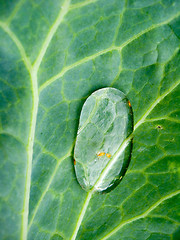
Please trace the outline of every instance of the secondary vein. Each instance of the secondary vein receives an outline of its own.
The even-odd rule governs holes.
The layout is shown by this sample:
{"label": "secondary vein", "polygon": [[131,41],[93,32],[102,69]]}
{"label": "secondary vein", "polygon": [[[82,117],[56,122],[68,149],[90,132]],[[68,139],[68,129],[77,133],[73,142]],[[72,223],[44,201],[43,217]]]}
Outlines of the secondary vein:
{"label": "secondary vein", "polygon": [[178,81],[168,89],[165,93],[158,97],[155,101],[148,109],[138,122],[135,124],[134,129],[135,131],[143,122],[144,124],[144,122],[147,117],[152,111],[160,101],[161,101],[170,93],[180,84],[180,80]]}
{"label": "secondary vein", "polygon": [[13,19],[17,14],[19,10],[20,10],[22,6],[25,1],[23,0],[19,0],[19,1],[16,5],[14,9],[6,21],[7,25],[9,25]]}
{"label": "secondary vein", "polygon": [[2,22],[0,22],[0,27],[2,27],[2,29],[6,32],[16,45],[19,51],[23,61],[29,73],[31,72],[31,67],[32,69],[31,63],[29,59],[26,54],[26,53],[22,44],[17,37],[8,26],[6,23]]}
{"label": "secondary vein", "polygon": [[129,141],[133,138],[134,134],[134,131],[138,128],[144,123],[146,118],[159,102],[161,101],[177,87],[180,83],[180,81],[179,81],[175,84],[168,90],[162,95],[158,98],[155,101],[143,116],[136,124],[134,127],[134,130],[132,134],[127,138],[124,141],[119,148],[115,155],[112,159],[108,164],[102,173],[92,189],[87,195],[83,206],[81,211],[76,225],[71,238],[70,240],[75,240],[80,227],[82,221],[86,212],[87,208],[93,194],[98,188],[98,187],[101,183],[106,175],[108,171],[108,170],[114,162],[119,155],[127,145]]}
{"label": "secondary vein", "polygon": [[126,225],[135,221],[137,221],[137,220],[145,217],[157,207],[162,203],[167,200],[179,194],[180,194],[180,190],[176,191],[172,193],[167,195],[168,196],[163,197],[158,201],[154,204],[147,210],[143,213],[135,217],[123,222],[123,223],[120,224],[115,228],[108,234],[101,239],[101,240],[105,240],[109,238],[118,231]]}
{"label": "secondary vein", "polygon": [[40,198],[34,210],[34,212],[31,219],[29,223],[28,230],[29,230],[32,224],[37,212],[42,201],[47,192],[48,191],[51,184],[53,180],[55,175],[56,175],[58,169],[61,162],[67,158],[71,156],[71,154],[72,150],[70,150],[65,156],[58,160],[58,162],[53,172],[47,185]]}
{"label": "secondary vein", "polygon": [[70,3],[70,0],[66,0],[63,5],[62,4],[61,10],[56,20],[52,26],[44,42],[37,58],[34,64],[34,68],[37,73],[37,71],[38,69],[46,52],[47,49],[53,37],[62,21],[63,21],[64,17],[68,11]]}
{"label": "secondary vein", "polygon": [[41,86],[39,90],[40,93],[43,90],[55,81],[59,79],[61,77],[67,72],[72,69],[78,66],[96,58],[102,55],[110,52],[115,51],[121,52],[123,48],[143,35],[157,28],[167,24],[172,21],[176,18],[180,16],[179,12],[178,14],[171,18],[165,21],[158,24],[155,24],[151,26],[137,34],[132,37],[128,40],[123,43],[122,45],[118,46],[113,45],[109,47],[106,49],[100,51],[82,59],[70,65],[65,67],[57,74],[49,79],[44,83]]}

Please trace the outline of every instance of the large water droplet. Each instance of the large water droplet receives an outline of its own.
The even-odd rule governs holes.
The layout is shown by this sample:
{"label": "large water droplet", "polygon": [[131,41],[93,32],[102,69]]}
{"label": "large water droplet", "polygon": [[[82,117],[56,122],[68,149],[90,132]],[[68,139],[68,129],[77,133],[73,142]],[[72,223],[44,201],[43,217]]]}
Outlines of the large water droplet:
{"label": "large water droplet", "polygon": [[109,191],[119,184],[126,171],[130,161],[132,146],[132,141],[130,135],[133,129],[133,119],[131,106],[125,95],[119,90],[112,88],[103,88],[91,94],[87,99],[84,104],[81,112],[77,136],[74,153],[75,163],[75,168],[76,176],[82,188],[88,191],[92,189],[95,191]]}

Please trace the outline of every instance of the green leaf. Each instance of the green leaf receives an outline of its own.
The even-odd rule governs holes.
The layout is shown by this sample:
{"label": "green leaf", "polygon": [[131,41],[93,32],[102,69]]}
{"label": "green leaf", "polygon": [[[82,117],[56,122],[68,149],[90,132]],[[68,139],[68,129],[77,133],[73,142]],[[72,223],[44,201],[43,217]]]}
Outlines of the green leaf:
{"label": "green leaf", "polygon": [[122,92],[113,88],[104,88],[94,92],[91,96],[90,95],[84,104],[81,113],[74,153],[75,160],[74,164],[77,178],[81,186],[87,191],[110,191],[120,182],[128,167],[130,159],[132,147],[130,134],[132,133],[132,112],[128,101]]}
{"label": "green leaf", "polygon": [[[42,240],[66,239],[97,240],[162,239],[178,239],[180,231],[179,207],[180,179],[179,163],[180,147],[180,113],[179,109],[180,83],[180,56],[179,52],[180,40],[180,0],[66,0],[5,0],[1,0],[0,17],[0,204],[0,239]],[[81,109],[86,99],[95,91],[105,87],[113,87],[123,92],[131,102],[134,117],[133,146],[131,161],[123,180],[113,191],[105,194],[84,191],[76,180],[73,163],[73,151]]]}

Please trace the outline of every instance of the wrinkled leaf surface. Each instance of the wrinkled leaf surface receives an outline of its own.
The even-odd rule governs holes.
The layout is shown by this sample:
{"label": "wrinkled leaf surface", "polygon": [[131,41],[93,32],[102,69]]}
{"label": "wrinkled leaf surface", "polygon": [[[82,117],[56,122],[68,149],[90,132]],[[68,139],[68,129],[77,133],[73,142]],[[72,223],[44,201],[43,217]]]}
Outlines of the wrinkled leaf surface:
{"label": "wrinkled leaf surface", "polygon": [[[63,0],[13,0],[0,0],[0,7],[0,160],[0,239],[34,240],[77,239],[85,240],[92,239],[128,240],[133,239],[163,240],[178,239],[179,227],[178,203],[180,182],[179,178],[180,130],[179,126],[180,118],[179,104],[180,88],[180,56],[179,51],[180,39],[180,0],[174,0]],[[122,91],[131,102],[134,115],[133,147],[131,163],[121,183],[111,193],[103,194],[83,191],[76,179],[73,163],[73,151],[81,108],[87,97],[94,91],[106,87],[113,87]]]}

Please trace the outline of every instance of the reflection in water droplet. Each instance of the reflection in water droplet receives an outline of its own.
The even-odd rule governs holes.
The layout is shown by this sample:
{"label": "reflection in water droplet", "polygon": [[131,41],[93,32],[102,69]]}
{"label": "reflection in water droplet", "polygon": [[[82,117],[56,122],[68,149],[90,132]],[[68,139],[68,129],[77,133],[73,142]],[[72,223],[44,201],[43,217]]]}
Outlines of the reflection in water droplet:
{"label": "reflection in water droplet", "polygon": [[133,125],[133,120],[131,104],[130,103],[122,92],[113,88],[103,88],[90,95],[84,104],[81,112],[77,137],[75,145],[74,156],[76,164],[74,164],[77,179],[84,190],[88,191],[93,188],[96,191],[109,191],[119,184],[126,171],[130,161],[132,146],[132,139],[128,136],[132,133]]}

